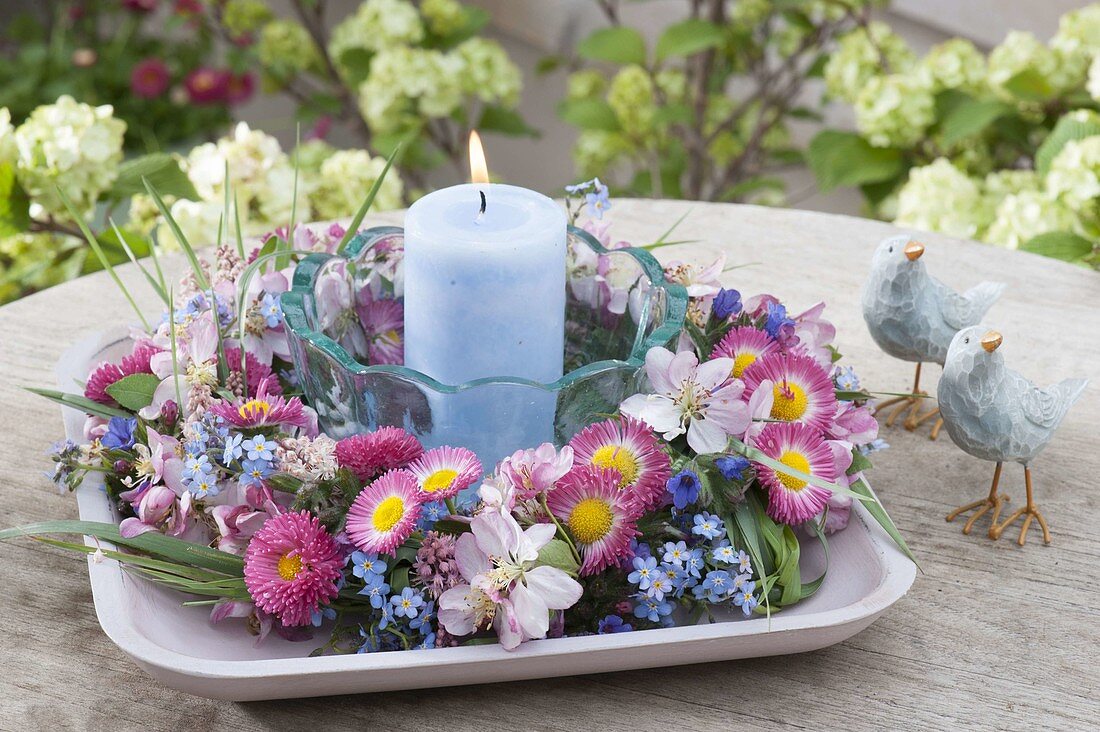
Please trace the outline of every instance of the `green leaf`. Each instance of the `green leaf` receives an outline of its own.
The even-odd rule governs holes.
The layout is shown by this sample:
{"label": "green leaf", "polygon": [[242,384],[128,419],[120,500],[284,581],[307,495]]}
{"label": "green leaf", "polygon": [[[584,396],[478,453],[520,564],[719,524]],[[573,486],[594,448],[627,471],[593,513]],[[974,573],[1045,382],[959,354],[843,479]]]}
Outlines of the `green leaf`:
{"label": "green leaf", "polygon": [[15,173],[13,163],[0,163],[0,239],[24,232],[29,228],[31,219],[29,213],[29,198],[15,178]]}
{"label": "green leaf", "polygon": [[885,509],[875,496],[866,482],[861,479],[851,483],[850,488],[854,492],[871,500],[863,501],[863,505],[882,527],[906,556],[916,564],[916,559]]}
{"label": "green leaf", "polygon": [[870,460],[861,452],[857,449],[852,449],[852,460],[851,464],[845,473],[850,476],[871,469],[873,466]]}
{"label": "green leaf", "polygon": [[978,100],[970,98],[954,106],[942,119],[940,123],[944,145],[952,146],[964,139],[981,134],[998,118],[1013,111],[1013,107],[1003,102],[992,100]]}
{"label": "green leaf", "polygon": [[106,388],[107,393],[112,397],[123,407],[132,411],[136,412],[152,403],[154,393],[161,380],[154,374],[139,373],[126,376]]}
{"label": "green leaf", "polygon": [[550,55],[540,58],[536,64],[535,69],[536,75],[541,76],[551,73],[564,65],[566,61],[563,57],[556,55]]}
{"label": "green leaf", "polygon": [[579,567],[567,543],[559,539],[552,539],[538,551],[538,564],[558,568],[574,576],[578,573]]}
{"label": "green leaf", "polygon": [[124,538],[120,535],[118,526],[112,523],[69,520],[57,520],[27,525],[0,531],[0,540],[47,535],[87,535],[190,566],[205,568],[233,577],[243,576],[243,559],[211,548],[207,546],[193,543],[155,532],[149,532],[130,538]]}
{"label": "green leaf", "polygon": [[623,64],[633,64],[644,65],[646,61],[646,53],[645,42],[641,34],[631,28],[620,26],[598,30],[577,44],[577,53],[581,58]]}
{"label": "green leaf", "polygon": [[1076,261],[1092,253],[1094,246],[1091,241],[1074,233],[1062,231],[1056,231],[1037,235],[1022,245],[1019,249],[1064,261]]}
{"label": "green leaf", "polygon": [[1045,175],[1049,172],[1051,164],[1068,142],[1082,139],[1100,134],[1100,123],[1091,118],[1077,119],[1070,115],[1065,115],[1059,119],[1054,128],[1039,147],[1035,155],[1036,169],[1040,174]]}
{"label": "green leaf", "polygon": [[567,99],[560,102],[557,109],[559,117],[571,124],[585,130],[593,130],[618,131],[620,127],[618,120],[613,110],[607,102],[597,99]]}
{"label": "green leaf", "polygon": [[658,62],[672,56],[689,56],[722,44],[724,37],[721,27],[711,22],[699,19],[690,19],[670,26],[663,32],[657,42],[655,50]]}
{"label": "green leaf", "polygon": [[115,199],[123,199],[146,191],[142,179],[147,179],[161,194],[193,200],[199,199],[197,192],[175,157],[166,153],[154,153],[124,161],[119,168],[119,174],[106,196]]}
{"label": "green leaf", "polygon": [[26,387],[27,391],[65,406],[72,408],[90,415],[108,419],[112,417],[132,417],[130,413],[124,410],[104,405],[87,398],[82,395],[73,394],[52,390],[30,387]]}
{"label": "green leaf", "polygon": [[1023,100],[1041,102],[1050,99],[1054,93],[1054,88],[1046,78],[1035,69],[1027,68],[1017,73],[1003,84],[1004,88],[1015,96]]}
{"label": "green leaf", "polygon": [[388,157],[385,165],[372,186],[363,202],[350,223],[344,235],[336,248],[336,253],[340,254],[357,233],[364,217],[369,210],[386,176],[389,172],[394,161],[400,154],[403,148],[402,144],[398,143]]}
{"label": "green leaf", "polygon": [[808,161],[823,192],[841,186],[855,186],[887,180],[901,175],[907,167],[901,151],[893,148],[875,148],[855,133],[826,130],[815,136],[807,151]]}
{"label": "green leaf", "polygon": [[476,127],[481,131],[492,131],[507,135],[537,137],[541,136],[539,131],[529,125],[517,111],[497,105],[488,105],[484,109]]}

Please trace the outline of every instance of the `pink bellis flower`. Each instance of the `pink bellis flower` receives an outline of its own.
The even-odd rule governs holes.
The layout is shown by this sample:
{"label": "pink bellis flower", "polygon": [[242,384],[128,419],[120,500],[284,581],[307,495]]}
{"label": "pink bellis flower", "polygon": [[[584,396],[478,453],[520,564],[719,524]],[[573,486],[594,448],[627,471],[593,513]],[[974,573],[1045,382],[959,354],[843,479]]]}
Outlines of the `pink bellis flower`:
{"label": "pink bellis flower", "polygon": [[536,566],[539,550],[552,539],[556,530],[552,524],[536,524],[524,530],[512,516],[491,510],[473,517],[470,533],[465,533],[456,541],[455,560],[464,582],[448,590],[440,597],[438,618],[441,626],[452,636],[466,636],[479,629],[493,626],[504,649],[513,650],[525,641],[545,637],[549,629],[550,610],[566,610],[581,598],[582,586],[561,569],[548,566]]}
{"label": "pink bellis flower", "polygon": [[694,353],[687,351],[675,354],[661,346],[648,351],[646,358],[646,371],[653,393],[631,396],[619,407],[622,413],[641,420],[670,440],[686,433],[689,447],[698,454],[718,453],[726,449],[729,436],[742,436],[750,424],[749,408],[741,399],[744,386],[740,380],[731,377],[734,361],[728,358],[713,359],[700,364]]}
{"label": "pink bellis flower", "polygon": [[304,427],[310,422],[303,405],[297,397],[287,399],[274,393],[274,377],[269,377],[260,382],[255,398],[239,398],[232,402],[218,400],[208,409],[211,413],[222,418],[232,427],[246,429],[276,425]]}

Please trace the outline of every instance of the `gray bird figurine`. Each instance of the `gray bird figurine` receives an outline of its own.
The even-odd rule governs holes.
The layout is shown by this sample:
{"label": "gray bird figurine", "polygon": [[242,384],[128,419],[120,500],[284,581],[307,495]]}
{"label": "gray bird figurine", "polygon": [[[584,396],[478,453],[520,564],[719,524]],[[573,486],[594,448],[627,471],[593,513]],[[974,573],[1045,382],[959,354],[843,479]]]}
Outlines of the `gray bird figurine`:
{"label": "gray bird figurine", "polygon": [[[938,408],[920,415],[920,403],[927,395],[920,390],[921,365],[927,361],[943,365],[952,338],[960,329],[978,324],[1006,287],[1000,283],[984,282],[960,295],[929,274],[920,259],[925,250],[925,246],[905,234],[883,240],[874,252],[870,276],[863,290],[862,304],[864,317],[873,339],[882,350],[895,358],[917,363],[912,394],[880,402],[876,408],[876,414],[893,405],[898,405],[885,421],[891,427],[901,413],[908,412],[904,425],[909,431],[939,414]],[[929,437],[935,441],[942,425],[942,420],[937,420]]]}
{"label": "gray bird figurine", "polygon": [[[952,340],[938,388],[940,412],[950,438],[964,451],[975,457],[996,463],[991,489],[987,498],[962,506],[947,515],[947,522],[972,509],[978,509],[964,526],[963,533],[967,535],[978,518],[992,509],[990,538],[998,540],[1006,527],[1025,515],[1018,542],[1023,547],[1031,520],[1037,520],[1042,529],[1045,544],[1051,541],[1049,528],[1033,499],[1030,463],[1047,445],[1067,412],[1086,387],[1087,380],[1067,379],[1043,389],[1004,365],[1004,356],[996,351],[1003,341],[1000,333],[976,326],[960,330]],[[1016,461],[1024,466],[1027,503],[998,525],[997,520],[1006,497],[997,493],[1002,466],[1005,461]]]}

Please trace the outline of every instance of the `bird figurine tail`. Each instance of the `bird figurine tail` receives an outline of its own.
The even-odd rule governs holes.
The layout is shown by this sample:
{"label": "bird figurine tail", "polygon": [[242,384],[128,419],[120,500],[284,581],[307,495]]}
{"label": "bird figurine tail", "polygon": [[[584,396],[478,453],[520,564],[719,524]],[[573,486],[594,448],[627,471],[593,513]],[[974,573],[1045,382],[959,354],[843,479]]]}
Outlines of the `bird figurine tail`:
{"label": "bird figurine tail", "polygon": [[1006,287],[1005,283],[993,282],[983,282],[966,291],[963,296],[967,300],[973,303],[973,313],[978,317],[973,323],[979,323],[989,309],[1003,293]]}
{"label": "bird figurine tail", "polygon": [[1088,379],[1070,378],[1062,381],[1048,388],[1049,392],[1056,393],[1061,401],[1065,404],[1065,409],[1068,410],[1078,399],[1086,388],[1088,383]]}

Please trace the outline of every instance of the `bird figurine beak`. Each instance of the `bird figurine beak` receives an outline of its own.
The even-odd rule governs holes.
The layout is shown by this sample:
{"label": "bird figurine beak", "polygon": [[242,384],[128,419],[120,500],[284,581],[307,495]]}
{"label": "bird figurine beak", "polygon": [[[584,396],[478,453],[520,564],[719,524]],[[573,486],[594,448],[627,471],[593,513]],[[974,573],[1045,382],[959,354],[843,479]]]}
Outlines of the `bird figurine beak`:
{"label": "bird figurine beak", "polygon": [[998,331],[988,331],[981,339],[982,348],[987,352],[992,353],[1003,343],[1003,337]]}
{"label": "bird figurine beak", "polygon": [[911,241],[904,247],[903,252],[909,261],[915,261],[921,257],[925,249],[924,245],[919,242]]}

